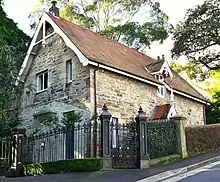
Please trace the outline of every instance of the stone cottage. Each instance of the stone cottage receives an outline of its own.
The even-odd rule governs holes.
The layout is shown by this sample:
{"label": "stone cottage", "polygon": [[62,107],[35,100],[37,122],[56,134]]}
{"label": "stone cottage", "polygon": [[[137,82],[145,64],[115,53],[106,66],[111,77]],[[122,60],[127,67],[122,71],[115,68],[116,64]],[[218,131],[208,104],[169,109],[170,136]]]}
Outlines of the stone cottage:
{"label": "stone cottage", "polygon": [[24,126],[30,129],[38,127],[36,120],[37,114],[42,110],[47,110],[57,114],[60,118],[65,113],[74,110],[80,112],[85,120],[91,119],[95,113],[99,113],[104,103],[108,106],[113,118],[117,118],[120,122],[125,122],[133,119],[140,105],[146,113],[150,120],[165,119],[177,114],[188,118],[185,122],[188,125],[203,125],[205,121],[204,107],[209,101],[201,95],[181,77],[171,69],[166,61],[162,60],[156,60],[131,48],[100,35],[89,30],[78,26],[59,17],[59,13],[57,8],[53,8],[50,13],[44,13],[41,18],[36,30],[19,74],[19,80],[25,85],[21,99],[20,110],[20,118]]}

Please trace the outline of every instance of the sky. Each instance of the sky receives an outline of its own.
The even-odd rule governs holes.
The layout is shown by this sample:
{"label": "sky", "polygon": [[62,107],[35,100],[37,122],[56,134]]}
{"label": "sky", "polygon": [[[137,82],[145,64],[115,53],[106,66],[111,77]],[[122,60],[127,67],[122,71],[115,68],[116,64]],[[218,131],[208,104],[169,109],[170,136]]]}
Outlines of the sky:
{"label": "sky", "polygon": [[[29,22],[28,16],[33,9],[36,5],[37,4],[37,0],[4,0],[4,9],[7,14],[9,18],[13,19],[17,24],[18,22],[18,27],[24,31],[26,33],[30,35]],[[169,16],[170,23],[174,25],[175,25],[184,18],[185,13],[187,9],[193,7],[198,4],[200,4],[204,2],[204,0],[157,0],[159,1],[161,5],[161,9]],[[155,43],[150,47],[152,48],[146,51],[147,55],[148,55],[155,58],[164,54],[166,59],[170,60],[170,50],[172,49],[173,41],[169,37],[162,45]],[[183,57],[178,60],[184,62],[186,58]]]}

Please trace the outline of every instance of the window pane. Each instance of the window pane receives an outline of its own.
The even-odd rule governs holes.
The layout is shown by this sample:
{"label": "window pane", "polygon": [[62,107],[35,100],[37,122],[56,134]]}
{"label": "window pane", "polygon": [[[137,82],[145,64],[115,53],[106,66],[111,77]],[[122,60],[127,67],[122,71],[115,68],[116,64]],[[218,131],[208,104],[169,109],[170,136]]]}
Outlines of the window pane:
{"label": "window pane", "polygon": [[42,89],[47,89],[48,87],[48,73],[44,73],[44,88]]}
{"label": "window pane", "polygon": [[43,90],[43,75],[39,75],[38,80],[38,86],[39,90]]}
{"label": "window pane", "polygon": [[68,60],[66,64],[66,72],[67,78],[67,82],[68,84],[71,80],[72,82],[72,61],[70,60]]}

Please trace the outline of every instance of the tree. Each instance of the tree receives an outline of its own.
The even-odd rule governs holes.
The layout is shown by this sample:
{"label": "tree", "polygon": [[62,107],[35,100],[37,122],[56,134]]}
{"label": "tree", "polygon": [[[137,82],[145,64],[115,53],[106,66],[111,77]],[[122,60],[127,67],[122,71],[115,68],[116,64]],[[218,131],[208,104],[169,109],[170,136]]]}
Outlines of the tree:
{"label": "tree", "polygon": [[182,55],[187,56],[190,61],[196,64],[204,66],[210,70],[216,70],[220,69],[220,52],[218,51],[220,47],[220,18],[219,14],[220,10],[220,0],[206,0],[202,5],[198,5],[194,8],[188,10],[183,21],[178,24],[175,29],[173,35],[174,45],[171,52],[174,58],[177,58]]}
{"label": "tree", "polygon": [[[127,45],[136,49],[143,49],[147,46],[149,47],[153,41],[158,41],[163,42],[168,36],[170,26],[168,22],[168,17],[160,8],[160,4],[152,0],[95,0],[91,1],[85,0],[78,0],[73,2],[68,0],[58,0],[61,8],[61,17],[97,32],[106,36],[113,40],[122,42]],[[41,8],[44,0],[39,0],[39,4],[34,12],[39,14]],[[137,21],[137,17],[138,13],[139,15],[139,19],[143,19],[143,22]],[[49,0],[46,0],[47,7],[51,6]],[[144,15],[140,15],[142,13]]]}
{"label": "tree", "polygon": [[16,80],[18,72],[24,59],[25,54],[27,50],[30,39],[24,32],[19,29],[15,23],[11,19],[7,18],[6,14],[3,10],[3,2],[4,1],[0,0],[0,39],[0,81],[1,79],[0,86],[0,126],[1,130],[0,132],[0,136],[4,136],[8,133],[10,128],[17,125],[18,123],[17,113],[12,111],[9,112],[9,108],[11,107],[10,100],[19,96],[20,91],[19,87],[15,85]]}
{"label": "tree", "polygon": [[210,72],[210,78],[206,81],[210,92],[212,93],[212,101],[211,105],[207,107],[206,111],[207,119],[207,123],[210,124],[216,123],[220,123],[220,71],[215,71],[217,70]]}
{"label": "tree", "polygon": [[208,73],[201,68],[200,65],[193,63],[195,62],[190,62],[183,64],[176,62],[171,62],[170,65],[173,70],[174,70],[178,73],[182,72],[186,72],[189,78],[192,80],[194,79],[200,82],[200,81],[204,81],[208,76]]}
{"label": "tree", "polygon": [[207,124],[211,124],[220,123],[220,71],[216,70],[213,70],[208,73],[204,72],[198,64],[195,64],[191,62],[185,64],[181,64],[177,62],[172,62],[171,65],[172,69],[179,73],[182,72],[186,72],[190,79],[195,79],[199,82],[204,82],[206,86],[206,91],[207,89],[210,93],[211,91],[212,97],[211,104],[206,106],[206,122]]}

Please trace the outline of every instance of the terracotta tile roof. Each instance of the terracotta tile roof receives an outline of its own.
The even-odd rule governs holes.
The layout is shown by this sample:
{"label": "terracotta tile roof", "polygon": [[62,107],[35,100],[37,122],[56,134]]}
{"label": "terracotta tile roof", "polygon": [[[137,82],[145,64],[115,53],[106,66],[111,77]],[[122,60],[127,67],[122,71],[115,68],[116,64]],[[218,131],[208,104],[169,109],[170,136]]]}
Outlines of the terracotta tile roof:
{"label": "terracotta tile roof", "polygon": [[[105,37],[97,33],[95,33],[88,29],[79,26],[64,19],[55,17],[50,14],[47,14],[65,34],[87,58],[94,62],[96,62],[131,74],[151,81],[160,84],[159,80],[158,80],[147,71],[146,70],[147,64],[153,70],[157,70],[162,63],[146,55],[120,43],[116,42]],[[200,94],[185,81],[185,80],[172,70],[173,74],[173,78],[171,79],[169,78],[165,79],[167,84],[170,84],[170,86],[177,90],[205,101],[208,100]]]}
{"label": "terracotta tile roof", "polygon": [[151,120],[154,120],[167,119],[168,114],[170,109],[170,104],[164,104],[166,105],[162,105],[156,106],[154,115],[153,116]]}
{"label": "terracotta tile roof", "polygon": [[150,73],[160,71],[161,68],[165,61],[163,60],[159,61],[158,61],[150,64],[146,66],[147,69]]}

